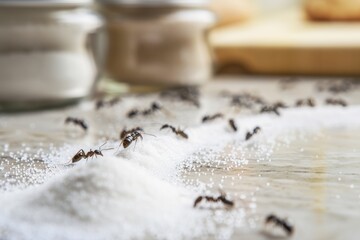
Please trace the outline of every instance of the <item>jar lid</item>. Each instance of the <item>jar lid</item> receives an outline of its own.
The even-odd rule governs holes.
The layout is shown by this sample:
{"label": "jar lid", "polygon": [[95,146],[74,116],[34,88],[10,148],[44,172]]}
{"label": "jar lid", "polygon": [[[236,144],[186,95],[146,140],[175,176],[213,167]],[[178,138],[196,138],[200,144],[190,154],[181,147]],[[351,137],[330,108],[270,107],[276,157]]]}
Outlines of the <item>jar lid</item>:
{"label": "jar lid", "polygon": [[0,7],[7,7],[5,6],[12,7],[49,7],[76,6],[87,5],[92,3],[94,1],[90,0],[0,0]]}
{"label": "jar lid", "polygon": [[97,0],[97,2],[107,4],[119,5],[123,6],[134,7],[203,7],[208,5],[210,1],[208,0]]}

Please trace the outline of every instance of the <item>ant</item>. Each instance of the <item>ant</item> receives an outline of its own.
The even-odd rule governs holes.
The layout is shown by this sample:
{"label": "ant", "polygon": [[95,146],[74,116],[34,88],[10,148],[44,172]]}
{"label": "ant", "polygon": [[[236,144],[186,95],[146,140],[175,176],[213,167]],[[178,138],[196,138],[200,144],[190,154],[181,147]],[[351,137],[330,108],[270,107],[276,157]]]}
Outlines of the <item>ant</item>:
{"label": "ant", "polygon": [[261,131],[261,128],[257,126],[257,127],[254,128],[252,134],[251,132],[247,132],[246,135],[245,140],[247,141],[248,140],[254,135]]}
{"label": "ant", "polygon": [[111,99],[107,101],[106,101],[103,99],[98,100],[96,103],[96,109],[98,110],[106,106],[110,106],[110,107],[115,105],[116,104],[120,101],[120,98],[119,97],[115,97]]}
{"label": "ant", "polygon": [[164,91],[160,94],[160,97],[174,99],[179,99],[180,101],[187,102],[193,105],[198,108],[200,107],[200,103],[199,98],[200,95],[199,90],[197,87],[193,87],[187,86],[189,87],[182,87],[171,89]]}
{"label": "ant", "polygon": [[234,202],[226,198],[226,194],[222,192],[220,192],[220,196],[217,197],[217,198],[210,196],[200,196],[195,199],[193,206],[194,208],[204,199],[209,202],[222,202],[225,206],[229,207],[233,207],[234,206]]}
{"label": "ant", "polygon": [[83,149],[80,149],[73,157],[71,161],[71,163],[75,163],[83,159],[87,159],[94,156],[96,157],[99,156],[103,156],[102,151],[113,149],[114,148],[110,148],[101,150],[101,147],[105,145],[107,143],[105,143],[99,147],[99,149],[92,151],[94,150],[91,150],[86,153],[85,152]]}
{"label": "ant", "polygon": [[149,115],[157,111],[163,110],[162,109],[162,107],[156,102],[154,102],[150,105],[152,106],[148,109],[143,111],[142,113],[144,116]]}
{"label": "ant", "polygon": [[288,236],[292,235],[294,231],[294,227],[287,222],[286,219],[281,219],[276,216],[277,215],[271,214],[265,218],[265,225],[270,224],[268,223],[273,223],[274,225],[281,226],[284,230]]}
{"label": "ant", "polygon": [[244,107],[250,109],[255,105],[253,104],[264,104],[265,102],[261,97],[247,93],[243,93],[243,94],[232,95],[231,98],[231,106],[235,106]]}
{"label": "ant", "polygon": [[343,107],[346,107],[347,105],[346,101],[341,99],[329,98],[326,99],[326,104],[331,105],[339,105]]}
{"label": "ant", "polygon": [[139,138],[142,140],[143,140],[143,137],[141,133],[139,133],[143,131],[142,130],[141,128],[135,128],[133,129],[128,131],[124,130],[122,132],[120,135],[122,142],[121,140],[120,147],[121,145],[125,148],[127,148],[131,143],[135,141],[135,143],[137,142]]}
{"label": "ant", "polygon": [[147,116],[148,115],[155,113],[157,111],[163,110],[162,109],[162,108],[157,102],[153,102],[150,107],[150,108],[143,111],[140,111],[137,109],[130,110],[127,115],[129,119],[130,118],[133,118],[139,115]]}
{"label": "ant", "polygon": [[139,113],[139,110],[135,109],[131,110],[130,110],[127,115],[128,118],[132,118],[136,117]]}
{"label": "ant", "polygon": [[188,135],[182,130],[178,128],[177,130],[175,127],[174,127],[168,124],[164,124],[160,129],[161,130],[166,128],[170,128],[174,134],[175,133],[177,135],[178,135],[186,139],[188,139]]}
{"label": "ant", "polygon": [[205,122],[206,122],[214,120],[217,118],[222,118],[223,116],[223,114],[219,113],[212,115],[205,115],[202,119],[203,124]]}
{"label": "ant", "polygon": [[272,106],[279,108],[287,108],[287,105],[283,102],[279,101],[277,102]]}
{"label": "ant", "polygon": [[251,100],[247,98],[242,97],[244,96],[234,95],[236,96],[232,96],[231,102],[230,105],[233,106],[239,106],[247,108],[252,108],[253,104]]}
{"label": "ant", "polygon": [[71,122],[74,123],[74,124],[80,126],[85,132],[88,128],[88,127],[84,120],[82,119],[75,118],[71,117],[67,117],[65,121],[66,125],[67,124]]}
{"label": "ant", "polygon": [[330,92],[334,94],[344,93],[352,90],[356,87],[358,83],[355,81],[358,79],[345,79],[337,81],[330,80],[332,81],[320,82],[317,87],[318,91],[325,91]]}
{"label": "ant", "polygon": [[120,134],[120,139],[122,139],[128,134],[135,131],[139,131],[143,132],[143,129],[141,127],[138,127],[128,130],[127,131],[125,127]]}
{"label": "ant", "polygon": [[300,99],[296,101],[295,106],[297,107],[306,106],[313,107],[315,106],[315,102],[314,99],[310,98],[306,98],[308,99]]}
{"label": "ant", "polygon": [[230,126],[234,131],[235,133],[238,129],[234,119],[229,119],[229,121],[228,121]]}
{"label": "ant", "polygon": [[272,105],[274,106],[264,106],[260,109],[260,113],[263,113],[272,112],[278,116],[280,116],[280,112],[278,110],[279,107],[276,105]]}

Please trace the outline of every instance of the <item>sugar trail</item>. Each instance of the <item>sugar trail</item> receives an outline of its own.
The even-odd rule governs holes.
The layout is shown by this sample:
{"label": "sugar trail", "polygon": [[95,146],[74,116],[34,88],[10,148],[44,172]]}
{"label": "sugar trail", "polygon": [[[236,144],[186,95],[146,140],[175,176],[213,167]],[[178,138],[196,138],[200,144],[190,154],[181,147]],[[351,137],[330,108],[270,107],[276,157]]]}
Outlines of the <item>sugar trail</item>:
{"label": "sugar trail", "polygon": [[[193,209],[193,201],[198,194],[203,193],[202,188],[184,186],[180,179],[181,172],[186,164],[197,164],[196,158],[191,157],[201,149],[220,151],[230,144],[236,145],[240,150],[256,146],[264,146],[265,150],[259,153],[259,157],[268,155],[274,143],[280,141],[291,141],[288,133],[298,133],[315,132],[325,128],[335,128],[360,127],[360,107],[354,106],[348,108],[332,107],[305,108],[283,110],[281,118],[270,114],[243,116],[237,115],[235,119],[241,129],[235,133],[229,131],[226,119],[207,124],[191,124],[186,130],[189,136],[189,141],[176,137],[169,131],[154,132],[159,126],[149,127],[149,133],[157,135],[155,137],[144,135],[144,140],[126,150],[118,149],[119,141],[109,140],[106,145],[115,149],[104,152],[104,157],[91,159],[70,167],[63,166],[79,148],[96,149],[91,141],[67,145],[45,157],[44,161],[60,168],[56,173],[44,179],[44,183],[16,190],[2,192],[0,198],[0,238],[8,240],[47,239],[87,239],[91,240],[104,239],[186,239],[197,238],[211,235],[220,239],[230,238],[235,228],[243,226],[247,205],[238,205],[235,211],[213,211]],[[244,140],[246,132],[251,130],[256,126],[261,126],[262,132],[248,141]],[[230,159],[236,162],[240,159]],[[215,193],[218,186],[214,186]],[[101,145],[100,140],[97,146]]]}

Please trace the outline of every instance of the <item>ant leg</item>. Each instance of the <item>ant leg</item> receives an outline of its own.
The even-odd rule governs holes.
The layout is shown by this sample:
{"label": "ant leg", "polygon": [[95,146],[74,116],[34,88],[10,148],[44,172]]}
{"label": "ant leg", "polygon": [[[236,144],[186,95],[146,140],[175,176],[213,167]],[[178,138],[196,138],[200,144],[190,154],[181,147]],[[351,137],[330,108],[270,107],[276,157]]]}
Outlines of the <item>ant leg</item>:
{"label": "ant leg", "polygon": [[136,138],[135,143],[133,150],[134,151],[136,147],[136,145],[138,140]]}
{"label": "ant leg", "polygon": [[119,145],[116,151],[115,150],[116,155],[117,153],[122,145],[123,145],[123,141],[125,140],[122,140]]}
{"label": "ant leg", "polygon": [[70,161],[63,165],[68,166],[74,163],[72,161],[71,159]]}

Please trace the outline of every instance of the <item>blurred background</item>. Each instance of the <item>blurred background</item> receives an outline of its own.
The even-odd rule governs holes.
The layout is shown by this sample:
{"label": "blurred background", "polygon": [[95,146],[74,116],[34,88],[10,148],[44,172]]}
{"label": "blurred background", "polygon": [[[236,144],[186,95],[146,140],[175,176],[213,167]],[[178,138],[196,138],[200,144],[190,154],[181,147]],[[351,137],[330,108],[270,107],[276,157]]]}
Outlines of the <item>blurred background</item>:
{"label": "blurred background", "polygon": [[[211,41],[215,49],[219,66],[221,71],[232,71],[262,74],[316,75],[332,76],[359,75],[359,64],[357,43],[359,38],[357,32],[358,25],[359,1],[343,1],[309,0],[307,1],[246,1],[251,7],[247,7],[249,15],[242,22],[235,19],[236,14],[231,14],[234,19],[230,19],[230,9],[227,13],[220,13],[220,26],[214,29],[211,36]],[[221,8],[214,5],[214,12]],[[229,19],[227,23],[225,18]]]}
{"label": "blurred background", "polygon": [[294,76],[353,77],[360,74],[360,36],[358,19],[360,19],[360,1],[352,0],[196,0],[98,0],[94,2],[90,0],[0,0],[0,110],[29,109],[71,104],[85,98],[120,90],[115,86],[146,86],[146,89],[183,85],[202,85],[220,75],[229,74],[237,76]]}

